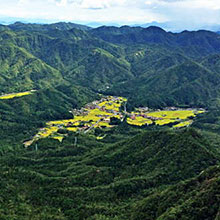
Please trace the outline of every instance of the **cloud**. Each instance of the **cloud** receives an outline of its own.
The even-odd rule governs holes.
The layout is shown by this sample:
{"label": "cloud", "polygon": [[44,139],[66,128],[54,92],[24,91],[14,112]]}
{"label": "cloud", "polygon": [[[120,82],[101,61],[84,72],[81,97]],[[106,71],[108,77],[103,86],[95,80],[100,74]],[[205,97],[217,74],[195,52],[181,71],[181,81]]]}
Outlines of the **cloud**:
{"label": "cloud", "polygon": [[28,0],[19,0],[18,3],[19,5],[23,5],[28,3]]}
{"label": "cloud", "polygon": [[83,0],[80,5],[82,8],[93,9],[101,9],[113,7],[117,6],[121,6],[125,4],[126,0],[91,0],[93,1],[89,0]]}
{"label": "cloud", "polygon": [[90,9],[101,9],[113,7],[117,6],[121,6],[128,0],[47,0],[51,3],[54,3],[58,6],[67,6],[73,5],[77,7],[77,6],[81,8]]}
{"label": "cloud", "polygon": [[89,0],[85,0],[81,3],[81,7],[84,8],[98,9],[109,8],[110,6],[110,2],[107,0],[95,0],[91,1]]}
{"label": "cloud", "polygon": [[62,0],[56,4],[58,5],[56,6],[66,6],[67,4],[67,0]]}
{"label": "cloud", "polygon": [[215,10],[220,9],[220,1],[218,0],[146,0],[145,3],[146,5],[151,6],[164,7],[162,6],[171,7],[182,8],[182,9],[186,8],[193,9],[206,9]]}
{"label": "cloud", "polygon": [[160,22],[170,22],[180,29],[193,29],[202,27],[208,24],[220,25],[220,0],[6,0],[0,0],[0,17],[14,17],[22,19],[40,20],[63,21],[68,21],[84,23],[97,22],[108,23],[112,22],[122,24],[140,24],[149,23],[153,21]]}

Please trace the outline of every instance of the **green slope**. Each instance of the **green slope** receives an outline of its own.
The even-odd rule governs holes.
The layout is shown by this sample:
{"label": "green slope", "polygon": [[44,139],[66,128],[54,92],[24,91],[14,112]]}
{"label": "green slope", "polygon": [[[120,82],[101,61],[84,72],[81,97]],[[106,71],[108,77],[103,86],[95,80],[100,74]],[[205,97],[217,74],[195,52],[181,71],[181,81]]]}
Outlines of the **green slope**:
{"label": "green slope", "polygon": [[[27,64],[22,61],[9,70],[4,66],[9,64],[2,64],[5,71],[10,71],[15,81],[17,72],[23,72],[28,76],[33,69],[33,73],[28,78],[27,84],[43,84],[46,79],[49,84],[62,78],[72,84],[78,85],[90,88],[90,89],[108,94],[122,95],[130,98],[132,105],[147,105],[153,107],[157,107],[173,105],[202,106],[208,107],[210,104],[209,100],[219,98],[219,67],[218,63],[210,63],[210,60],[217,60],[216,53],[218,50],[219,39],[215,33],[202,31],[194,32],[185,32],[178,34],[168,33],[160,29],[152,27],[147,29],[126,27],[118,28],[105,27],[94,29],[90,31],[84,31],[74,28],[70,30],[60,23],[61,29],[50,29],[42,31],[37,29],[34,31],[21,30],[17,31],[2,31],[0,34],[2,41],[2,51],[7,51],[12,46],[17,47],[26,52],[31,56],[37,58],[37,62],[32,64],[27,70],[18,67]],[[116,45],[105,41],[112,41],[102,37],[102,33],[108,37],[120,34],[129,39],[131,34],[135,34],[136,38],[144,38],[144,42],[135,40],[131,37],[132,42],[128,41],[126,45],[118,40]],[[1,80],[7,76],[4,71]],[[197,40],[201,43],[198,45],[194,45]],[[14,55],[9,53],[8,58],[13,57]],[[207,51],[201,52],[204,47]],[[47,78],[45,72],[49,72]],[[23,23],[22,26],[27,27]],[[36,81],[36,83],[29,82]]]}
{"label": "green slope", "polygon": [[147,198],[140,201],[135,205],[132,211],[132,219],[143,219],[147,220],[154,219],[160,220],[173,219],[204,219],[215,220],[219,219],[220,213],[219,205],[220,201],[219,197],[220,183],[220,166],[214,166],[204,171],[197,177],[186,181],[164,190],[155,193],[151,195]]}
{"label": "green slope", "polygon": [[4,45],[0,45],[1,54],[0,57],[0,62],[1,68],[0,79],[1,91],[6,93],[14,91],[22,91],[29,90],[34,88],[37,89],[50,86],[54,86],[59,83],[63,83],[62,76],[60,72],[49,66],[45,63],[39,59],[35,57],[22,48],[20,48],[10,43],[4,43]]}
{"label": "green slope", "polygon": [[146,75],[139,76],[124,84],[117,85],[112,89],[112,93],[117,93],[121,95],[127,95],[130,99],[132,103],[136,103],[138,105],[158,107],[163,106],[179,106],[183,105],[191,107],[194,106],[206,106],[208,107],[211,100],[217,98],[219,95],[219,73],[215,73],[203,66],[198,63],[189,60],[182,63],[176,65],[172,65],[168,68],[164,70],[160,70],[156,72],[149,72],[144,74]]}
{"label": "green slope", "polygon": [[[192,129],[179,132],[148,132],[129,139],[111,145],[101,143],[92,138],[79,136],[77,148],[74,144],[74,136],[70,136],[61,144],[54,140],[43,140],[38,143],[38,151],[24,151],[2,157],[0,161],[1,165],[1,184],[7,184],[1,192],[1,197],[5,199],[0,202],[1,209],[6,211],[0,213],[2,218],[22,217],[24,219],[100,219],[142,219],[151,213],[145,213],[144,209],[147,205],[146,201],[152,204],[152,215],[156,215],[154,201],[155,195],[167,186],[174,183],[196,175],[209,166],[218,163],[219,159],[210,150],[209,144],[204,142],[204,138]],[[217,200],[214,199],[218,191],[217,184],[212,184],[213,197],[211,213],[216,214]],[[161,200],[173,191],[181,196],[179,185],[170,188],[160,195]],[[179,205],[178,197],[170,197],[171,203],[160,204],[164,206]],[[180,202],[192,196],[189,191]],[[178,209],[179,219],[186,214]],[[169,209],[166,214],[161,208],[161,214],[169,215]],[[135,209],[132,208],[137,201],[140,201]],[[189,180],[187,186],[191,188]],[[198,193],[198,198],[203,195]],[[188,203],[188,209],[192,203]],[[201,217],[204,212],[200,212]]]}
{"label": "green slope", "polygon": [[[62,23],[47,25],[17,23],[13,25],[0,27],[0,93],[6,93],[38,89],[34,94],[8,100],[0,100],[0,176],[1,180],[0,201],[0,219],[86,219],[91,220],[100,219],[104,220],[141,219],[219,219],[219,181],[220,139],[219,135],[220,127],[220,92],[219,88],[220,70],[219,58],[220,48],[219,35],[206,31],[174,33],[168,33],[159,28],[103,27],[91,30],[86,27],[68,23]],[[51,139],[42,139],[26,150],[21,144],[32,137],[47,121],[63,119],[72,117],[69,111],[75,108],[79,108],[87,103],[100,98],[98,93],[120,95],[128,98],[127,110],[131,110],[136,106],[162,107],[166,106],[203,107],[209,111],[198,116],[192,126],[197,129],[170,130],[166,127],[158,128],[151,126],[141,129],[130,126],[124,122],[112,129],[106,131],[107,135],[103,140],[96,140],[94,136],[70,133],[64,139],[62,143]],[[96,129],[95,132],[100,133],[105,131]]]}

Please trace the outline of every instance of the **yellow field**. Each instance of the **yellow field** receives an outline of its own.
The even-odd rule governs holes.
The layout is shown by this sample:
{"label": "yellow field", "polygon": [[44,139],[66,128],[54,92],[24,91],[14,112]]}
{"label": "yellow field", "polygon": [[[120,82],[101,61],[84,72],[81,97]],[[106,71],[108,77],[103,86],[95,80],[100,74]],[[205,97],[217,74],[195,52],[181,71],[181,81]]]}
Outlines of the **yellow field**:
{"label": "yellow field", "polygon": [[74,123],[74,119],[70,119],[66,120],[60,120],[47,122],[46,125],[50,126],[53,125],[67,125],[69,123]]}
{"label": "yellow field", "polygon": [[[135,116],[135,119],[133,120],[130,118],[127,119],[127,123],[131,125],[135,125],[140,126],[153,123],[154,120],[155,122],[155,124],[160,126],[176,122],[181,121],[179,124],[174,126],[175,127],[183,127],[188,125],[188,123],[192,124],[192,121],[187,121],[182,122],[182,120],[185,120],[190,117],[194,117],[198,114],[204,113],[206,111],[202,110],[198,111],[194,110],[172,110],[168,111],[163,110],[165,111],[146,112],[145,115],[146,115],[153,118],[152,121],[149,119],[145,119],[144,117],[140,116],[136,116],[140,114],[140,112],[139,111],[135,112],[131,112],[132,115]],[[148,122],[151,121],[151,123]]]}
{"label": "yellow field", "polygon": [[105,127],[109,127],[109,128],[113,126],[108,124],[110,123],[101,121],[94,127],[99,127],[104,126]]}
{"label": "yellow field", "polygon": [[160,126],[167,124],[176,122],[176,120],[168,119],[164,119],[160,120],[157,120],[155,121],[156,125],[162,125]]}
{"label": "yellow field", "polygon": [[188,120],[188,121],[181,122],[178,124],[173,126],[173,127],[178,128],[188,126],[191,124],[192,124],[193,121],[192,120]]}
{"label": "yellow field", "polygon": [[192,116],[193,117],[195,117],[194,111],[192,110],[179,110],[175,111],[163,111],[151,112],[146,115],[157,118],[172,119],[185,119]]}
{"label": "yellow field", "polygon": [[8,94],[1,96],[0,95],[0,99],[12,99],[12,98],[24,96],[32,94],[32,92],[28,91],[27,92],[23,92],[17,93]]}
{"label": "yellow field", "polygon": [[53,139],[55,139],[61,142],[62,142],[62,141],[64,137],[62,136],[54,136]]}
{"label": "yellow field", "polygon": [[119,109],[121,106],[122,102],[125,102],[123,101],[128,99],[121,99],[117,102],[111,101],[104,101],[98,104],[100,107],[105,107],[106,110],[112,110],[119,111]]}
{"label": "yellow field", "polygon": [[153,123],[153,121],[149,119],[144,118],[140,116],[137,116],[134,120],[130,118],[127,119],[127,123],[131,125],[142,126],[148,124],[148,125]]}
{"label": "yellow field", "polygon": [[[74,116],[74,118],[73,119],[69,119],[52,121],[47,122],[46,125],[47,127],[38,132],[38,133],[34,138],[34,140],[37,140],[41,138],[46,138],[50,136],[51,137],[60,141],[64,140],[62,135],[61,137],[57,132],[59,130],[59,126],[60,127],[69,131],[76,132],[80,130],[79,125],[81,124],[87,128],[94,126],[94,128],[101,127],[105,127],[109,128],[113,127],[113,126],[109,124],[111,116],[120,119],[124,116],[119,112],[119,108],[122,106],[120,105],[128,99],[121,97],[114,98],[116,97],[109,96],[99,103],[95,102],[96,103],[91,103],[93,106],[98,105],[95,109],[84,109],[86,108],[81,109],[83,113],[84,114]],[[108,110],[112,110],[113,113],[107,112]],[[100,137],[96,139],[101,139],[104,137]],[[101,110],[102,106],[104,108]],[[82,128],[82,130],[84,129],[86,128]],[[24,94],[26,93],[21,93]],[[103,120],[108,120],[106,121]]]}
{"label": "yellow field", "polygon": [[[46,123],[46,127],[40,130],[36,136],[32,139],[35,141],[41,138],[51,137],[60,141],[60,143],[63,139],[63,136],[58,133],[59,128],[65,129],[72,132],[83,131],[88,131],[87,128],[99,128],[104,127],[109,128],[114,127],[108,123],[110,123],[110,119],[114,117],[120,119],[124,117],[123,113],[119,110],[123,102],[127,102],[127,99],[122,97],[116,97],[108,96],[100,101],[96,101],[92,103],[89,103],[87,108],[83,108],[77,112],[73,119],[68,119],[52,121]],[[194,121],[190,120],[186,120],[190,117],[194,117],[198,114],[205,113],[202,109],[198,111],[196,109],[188,110],[190,109],[182,110],[166,110],[150,112],[140,111],[137,108],[137,111],[131,112],[130,116],[131,115],[135,117],[133,119],[129,116],[127,119],[127,123],[131,125],[139,126],[155,124],[161,126],[176,122],[179,122],[173,127],[177,128],[180,127],[184,127],[189,125]],[[18,96],[27,95],[31,92],[25,92],[16,94],[18,98]],[[99,136],[95,138],[99,140],[104,138]],[[31,145],[33,141],[30,141],[30,145]],[[145,118],[149,116],[151,118]]]}
{"label": "yellow field", "polygon": [[67,127],[66,129],[69,131],[75,132],[79,129],[76,127]]}
{"label": "yellow field", "polygon": [[45,138],[58,131],[59,128],[54,126],[52,127],[48,127],[43,129],[45,130],[38,132],[38,135],[43,138]]}

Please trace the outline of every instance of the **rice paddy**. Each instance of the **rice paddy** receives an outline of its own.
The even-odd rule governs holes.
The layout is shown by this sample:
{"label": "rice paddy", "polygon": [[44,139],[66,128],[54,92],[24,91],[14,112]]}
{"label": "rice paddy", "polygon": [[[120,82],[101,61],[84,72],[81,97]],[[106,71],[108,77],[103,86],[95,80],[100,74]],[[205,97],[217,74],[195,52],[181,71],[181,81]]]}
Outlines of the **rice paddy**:
{"label": "rice paddy", "polygon": [[134,119],[136,120],[134,120],[130,118],[127,119],[127,123],[131,125],[143,126],[144,125],[149,125],[153,123],[153,121],[149,119],[144,118],[144,117],[139,116]]}
{"label": "rice paddy", "polygon": [[185,127],[191,125],[193,121],[191,120],[186,121],[180,122],[180,123],[173,126],[175,128]]}
{"label": "rice paddy", "polygon": [[35,91],[36,90],[32,90],[30,91],[23,92],[17,93],[13,93],[2,95],[1,94],[0,99],[4,100],[5,99],[11,99],[24,96],[30,95],[34,93]]}
{"label": "rice paddy", "polygon": [[174,128],[178,128],[188,126],[194,121],[188,119],[196,117],[196,115],[206,112],[202,109],[198,109],[200,110],[194,109],[178,109],[173,107],[165,110],[151,111],[147,108],[146,109],[142,108],[136,109],[136,111],[132,112],[127,119],[127,123],[131,125],[140,126],[154,124],[159,126],[168,125],[173,125]]}
{"label": "rice paddy", "polygon": [[[95,101],[86,105],[85,107],[78,110],[76,108],[71,112],[74,113],[74,117],[70,119],[51,121],[47,122],[45,128],[40,129],[38,133],[34,136],[33,140],[26,142],[26,146],[30,145],[34,142],[42,138],[52,138],[62,142],[65,135],[60,134],[58,130],[63,129],[69,132],[82,132],[86,133],[94,128],[111,128],[114,126],[110,124],[112,118],[116,118],[122,120],[124,116],[120,109],[123,103],[128,100],[122,97],[117,97],[109,96],[103,98],[99,101]],[[100,140],[104,138],[99,136],[97,139]]]}
{"label": "rice paddy", "polygon": [[[61,120],[51,121],[47,122],[45,128],[41,128],[37,134],[32,138],[34,139],[24,142],[25,146],[30,146],[33,142],[38,140],[42,138],[52,138],[61,142],[62,142],[63,138],[68,135],[68,132],[73,132],[78,133],[80,132],[85,133],[89,132],[94,134],[93,130],[97,128],[104,129],[109,129],[115,126],[111,124],[111,119],[116,118],[122,121],[127,115],[127,123],[132,126],[136,126],[138,127],[154,125],[159,126],[171,126],[174,128],[178,128],[185,127],[191,125],[193,121],[192,119],[197,115],[206,112],[202,109],[178,109],[174,107],[163,109],[165,110],[151,110],[147,108],[138,108],[134,111],[130,113],[125,112],[121,110],[121,107],[127,102],[127,98],[119,97],[107,96],[109,97],[104,97],[100,100],[89,103],[84,107],[80,109],[75,109],[71,111],[73,114],[73,118]],[[97,140],[101,140],[107,135],[97,136],[96,137]],[[64,135],[60,130],[65,130]]]}

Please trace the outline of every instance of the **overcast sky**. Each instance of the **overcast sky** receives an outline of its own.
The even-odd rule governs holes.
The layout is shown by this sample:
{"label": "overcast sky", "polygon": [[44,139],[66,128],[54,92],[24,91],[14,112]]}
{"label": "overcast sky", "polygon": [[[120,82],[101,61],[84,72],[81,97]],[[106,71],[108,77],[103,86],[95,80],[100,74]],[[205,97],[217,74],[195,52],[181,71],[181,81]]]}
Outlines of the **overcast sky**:
{"label": "overcast sky", "polygon": [[17,20],[36,21],[67,21],[84,23],[97,22],[106,23],[131,24],[142,24],[149,23],[154,21],[159,22],[171,22],[176,28],[189,29],[195,29],[209,25],[220,25],[220,0],[0,0],[0,20],[3,21],[7,18],[16,18]]}

